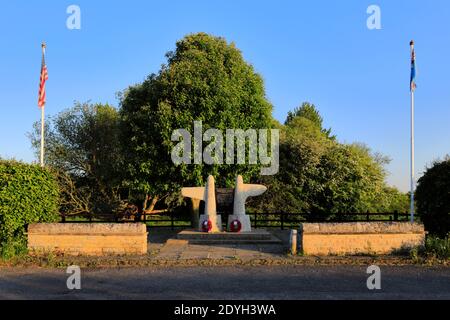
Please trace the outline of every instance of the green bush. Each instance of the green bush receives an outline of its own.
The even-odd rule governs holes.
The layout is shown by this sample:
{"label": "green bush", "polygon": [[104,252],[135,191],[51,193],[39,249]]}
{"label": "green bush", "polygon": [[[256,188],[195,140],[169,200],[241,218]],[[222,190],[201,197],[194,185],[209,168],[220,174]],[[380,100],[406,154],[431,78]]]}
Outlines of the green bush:
{"label": "green bush", "polygon": [[25,234],[27,225],[32,223],[43,222],[54,222],[58,220],[59,193],[58,189],[58,185],[54,176],[51,172],[36,165],[31,165],[13,161],[0,160],[0,250],[1,256],[7,258],[26,251],[26,238]]}
{"label": "green bush", "polygon": [[444,239],[435,237],[428,237],[425,244],[425,253],[429,256],[435,257],[439,259],[450,259],[450,238],[448,238],[448,237]]}
{"label": "green bush", "polygon": [[444,238],[450,231],[450,157],[448,157],[443,161],[434,163],[432,167],[427,169],[424,175],[419,179],[416,194],[416,200],[417,210],[426,228],[431,234]]}

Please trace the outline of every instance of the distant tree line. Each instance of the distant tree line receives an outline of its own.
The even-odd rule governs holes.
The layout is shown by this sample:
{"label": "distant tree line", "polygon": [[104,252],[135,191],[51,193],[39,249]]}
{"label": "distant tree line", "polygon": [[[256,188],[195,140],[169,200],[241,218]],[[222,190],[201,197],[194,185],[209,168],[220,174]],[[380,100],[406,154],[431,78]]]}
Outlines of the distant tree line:
{"label": "distant tree line", "polygon": [[338,142],[337,138],[331,134],[331,129],[323,129],[323,120],[315,105],[308,103],[303,103],[300,107],[289,113],[285,124],[281,126],[280,159],[280,173],[274,176],[264,177],[259,181],[271,187],[262,199],[254,199],[253,207],[256,211],[273,212],[296,212],[305,213],[307,218],[317,220],[330,218],[349,213],[362,213],[366,212],[377,213],[408,212],[408,199],[407,195],[386,184],[386,174],[385,165],[389,163],[389,159],[378,153],[372,153],[368,147],[362,144],[345,144]]}

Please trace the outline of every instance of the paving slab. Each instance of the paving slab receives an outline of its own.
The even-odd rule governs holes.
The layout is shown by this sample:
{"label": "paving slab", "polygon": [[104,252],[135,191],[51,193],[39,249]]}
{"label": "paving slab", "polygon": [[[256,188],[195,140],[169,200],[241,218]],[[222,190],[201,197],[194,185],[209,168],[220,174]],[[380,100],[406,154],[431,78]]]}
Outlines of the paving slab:
{"label": "paving slab", "polygon": [[210,234],[201,233],[196,231],[190,230],[183,231],[179,230],[163,230],[149,229],[149,237],[148,252],[157,260],[172,260],[176,261],[180,260],[203,259],[229,259],[246,260],[269,258],[284,256],[287,251],[285,241],[281,241],[279,234],[263,230],[257,230],[251,233],[232,234],[228,233]]}

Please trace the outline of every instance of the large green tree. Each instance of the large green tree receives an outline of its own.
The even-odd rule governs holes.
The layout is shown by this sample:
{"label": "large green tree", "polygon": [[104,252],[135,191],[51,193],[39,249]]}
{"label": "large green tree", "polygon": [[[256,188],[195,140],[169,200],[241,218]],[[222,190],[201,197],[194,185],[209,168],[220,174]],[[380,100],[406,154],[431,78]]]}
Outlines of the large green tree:
{"label": "large green tree", "polygon": [[236,174],[242,174],[247,180],[259,172],[259,167],[250,165],[185,164],[175,165],[171,158],[171,152],[175,144],[171,139],[174,130],[185,129],[193,135],[194,121],[202,121],[203,131],[214,128],[225,133],[226,129],[253,129],[270,128],[272,124],[271,112],[273,108],[266,98],[263,81],[251,65],[244,60],[241,53],[233,43],[228,43],[225,39],[202,33],[188,35],[176,43],[176,50],[167,53],[167,62],[157,74],[150,75],[143,83],[130,87],[124,92],[121,100],[122,136],[126,154],[130,184],[145,195],[144,209],[152,210],[157,201],[178,190],[183,185],[203,185],[210,174],[216,177],[218,185],[226,186],[233,184]]}

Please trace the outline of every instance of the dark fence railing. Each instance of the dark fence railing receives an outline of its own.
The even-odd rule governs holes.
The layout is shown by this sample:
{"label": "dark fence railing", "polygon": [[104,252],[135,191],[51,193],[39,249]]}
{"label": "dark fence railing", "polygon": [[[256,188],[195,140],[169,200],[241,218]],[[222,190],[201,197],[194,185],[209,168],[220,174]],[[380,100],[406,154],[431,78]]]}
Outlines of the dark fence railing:
{"label": "dark fence railing", "polygon": [[[249,213],[253,228],[278,228],[282,229],[298,227],[300,223],[307,222],[348,222],[363,221],[370,222],[409,221],[410,214],[406,213],[395,213],[360,213],[336,214],[329,218],[325,219],[310,214],[298,213]],[[187,228],[191,227],[191,221],[189,216],[180,216],[169,212],[156,215],[144,214],[137,217],[125,219],[112,216],[107,216],[101,217],[89,215],[84,215],[67,217],[63,217],[61,223],[90,223],[113,222],[121,223],[126,222],[145,222],[149,228],[169,228],[173,230],[177,228]],[[222,218],[225,227],[227,223],[227,215],[223,213]]]}
{"label": "dark fence railing", "polygon": [[356,221],[365,222],[390,222],[409,221],[410,214],[406,213],[399,213],[396,212],[392,213],[361,213],[339,214],[334,215],[330,218],[325,219],[313,215],[301,213],[250,213],[253,228],[280,228],[283,230],[286,228],[297,227],[300,223],[309,222],[358,222]]}

